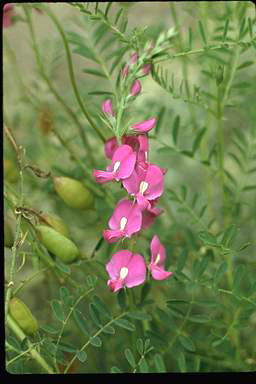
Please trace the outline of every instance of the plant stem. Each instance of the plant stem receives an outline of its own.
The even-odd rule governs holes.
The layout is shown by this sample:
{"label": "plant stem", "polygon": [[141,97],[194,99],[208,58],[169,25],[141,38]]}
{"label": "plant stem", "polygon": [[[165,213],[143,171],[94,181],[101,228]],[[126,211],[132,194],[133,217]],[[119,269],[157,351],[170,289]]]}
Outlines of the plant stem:
{"label": "plant stem", "polygon": [[76,99],[84,115],[90,124],[97,133],[99,137],[103,142],[104,144],[105,140],[105,139],[101,132],[98,128],[97,126],[92,119],[88,111],[84,105],[80,96],[77,86],[73,68],[72,57],[69,48],[68,42],[65,35],[64,30],[63,30],[61,25],[58,20],[54,14],[49,8],[45,8],[45,11],[52,20],[57,28],[61,36],[63,41],[67,59],[70,79]]}
{"label": "plant stem", "polygon": [[[43,357],[40,354],[33,346],[29,340],[27,341],[29,348],[29,352],[34,360],[36,360],[39,365],[49,374],[54,374],[52,367],[50,367]],[[7,317],[7,324],[9,327],[21,341],[25,339],[27,337],[26,336],[22,330],[13,318],[9,315]]]}
{"label": "plant stem", "polygon": [[52,84],[45,71],[42,63],[40,54],[37,45],[33,26],[31,16],[25,5],[23,7],[24,11],[26,15],[28,25],[32,40],[32,47],[34,51],[39,70],[42,77],[47,84],[50,90],[57,100],[63,107],[65,109],[66,113],[70,115],[75,123],[78,129],[79,134],[84,145],[87,151],[88,158],[92,167],[94,166],[94,161],[92,156],[92,152],[83,128],[76,115],[62,97],[61,97]]}

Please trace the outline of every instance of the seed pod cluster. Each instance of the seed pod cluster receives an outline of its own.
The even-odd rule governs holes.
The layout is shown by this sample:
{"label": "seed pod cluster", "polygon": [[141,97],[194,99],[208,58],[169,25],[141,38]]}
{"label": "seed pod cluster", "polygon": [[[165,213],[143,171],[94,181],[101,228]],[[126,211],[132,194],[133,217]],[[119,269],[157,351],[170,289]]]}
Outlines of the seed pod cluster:
{"label": "seed pod cluster", "polygon": [[23,301],[15,297],[10,300],[9,307],[10,313],[11,315],[18,324],[23,331],[28,335],[30,335],[34,333],[38,330],[39,326],[37,320],[34,316],[30,310]]}
{"label": "seed pod cluster", "polygon": [[40,224],[46,224],[54,229],[61,234],[66,237],[69,237],[70,235],[69,229],[60,217],[52,213],[42,213],[39,218]]}
{"label": "seed pod cluster", "polygon": [[46,225],[37,225],[35,228],[39,239],[47,249],[49,251],[57,257],[64,263],[70,263],[74,261],[78,258],[80,252],[76,245],[69,239],[65,236],[58,232],[54,229]]}
{"label": "seed pod cluster", "polygon": [[53,179],[56,192],[67,205],[73,208],[82,209],[88,209],[93,207],[94,202],[94,198],[92,194],[80,181],[67,177],[54,177]]}

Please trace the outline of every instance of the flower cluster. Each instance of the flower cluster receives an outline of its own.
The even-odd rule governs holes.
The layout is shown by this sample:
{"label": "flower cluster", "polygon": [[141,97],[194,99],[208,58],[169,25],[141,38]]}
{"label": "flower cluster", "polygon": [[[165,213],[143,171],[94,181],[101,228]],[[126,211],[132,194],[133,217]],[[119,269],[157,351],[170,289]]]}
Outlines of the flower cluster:
{"label": "flower cluster", "polygon": [[[94,170],[93,175],[98,183],[104,184],[113,181],[120,182],[129,195],[119,201],[116,206],[113,213],[108,222],[109,229],[104,230],[103,235],[105,240],[109,243],[113,243],[125,238],[129,238],[134,234],[138,234],[141,229],[147,229],[163,211],[162,209],[157,207],[157,201],[163,193],[164,187],[164,176],[167,170],[149,162],[149,146],[147,133],[156,126],[156,117],[131,125],[131,134],[122,136],[120,146],[116,137],[111,138],[105,142],[105,155],[111,162],[106,168],[106,170]],[[126,250],[121,250],[113,255],[111,261],[107,264],[106,268],[109,275],[108,285],[114,293],[124,286],[129,287],[140,285],[145,281],[147,268],[144,257],[139,254]],[[173,273],[164,270],[165,250],[156,234],[151,241],[151,259],[148,268],[154,280],[162,280],[168,278]],[[114,118],[115,115],[112,107],[112,102],[109,98],[102,103],[102,112],[109,118]],[[141,89],[141,86],[136,79],[132,86],[133,92],[133,96],[137,94],[136,90]],[[123,77],[127,75],[130,67],[127,63],[122,72]],[[137,54],[133,54],[130,61],[132,63],[137,60]]]}

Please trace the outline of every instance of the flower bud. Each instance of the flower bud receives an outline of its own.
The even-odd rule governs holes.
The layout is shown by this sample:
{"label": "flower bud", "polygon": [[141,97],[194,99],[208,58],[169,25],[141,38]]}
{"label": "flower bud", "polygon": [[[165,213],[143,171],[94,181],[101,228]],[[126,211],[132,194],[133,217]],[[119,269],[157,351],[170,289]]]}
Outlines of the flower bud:
{"label": "flower bud", "polygon": [[152,67],[150,63],[146,64],[145,64],[142,70],[143,74],[146,75],[151,71],[151,67]]}
{"label": "flower bud", "polygon": [[4,178],[8,181],[12,183],[13,183],[17,181],[19,177],[19,173],[18,170],[12,160],[5,158],[4,159]]}
{"label": "flower bud", "polygon": [[141,84],[139,80],[135,80],[131,87],[130,92],[131,95],[134,96],[138,95],[141,91]]}
{"label": "flower bud", "polygon": [[4,246],[7,247],[11,248],[13,244],[14,240],[14,236],[10,226],[7,219],[4,219]]}
{"label": "flower bud", "polygon": [[24,302],[19,299],[14,297],[10,300],[9,307],[10,313],[13,318],[24,332],[28,335],[34,334],[39,328],[38,322]]}
{"label": "flower bud", "polygon": [[61,218],[54,214],[50,213],[44,213],[40,214],[39,220],[41,224],[46,224],[51,227],[64,236],[69,237],[70,235],[69,229],[68,228]]}
{"label": "flower bud", "polygon": [[74,261],[79,255],[79,250],[75,244],[69,239],[58,232],[54,229],[46,225],[37,225],[35,228],[39,239],[47,249],[49,251],[57,257],[64,263],[70,263]]}
{"label": "flower bud", "polygon": [[131,56],[130,61],[131,64],[135,64],[137,62],[138,58],[138,54],[137,53],[133,53]]}
{"label": "flower bud", "polygon": [[112,107],[112,100],[110,99],[105,100],[102,104],[102,111],[106,114],[110,116],[114,116],[114,115]]}
{"label": "flower bud", "polygon": [[122,70],[122,76],[125,77],[128,75],[129,69],[129,65],[127,64],[126,63]]}
{"label": "flower bud", "polygon": [[94,202],[94,198],[90,191],[79,181],[68,177],[54,177],[53,180],[55,189],[58,194],[67,205],[73,208],[84,209],[88,209],[93,207]]}

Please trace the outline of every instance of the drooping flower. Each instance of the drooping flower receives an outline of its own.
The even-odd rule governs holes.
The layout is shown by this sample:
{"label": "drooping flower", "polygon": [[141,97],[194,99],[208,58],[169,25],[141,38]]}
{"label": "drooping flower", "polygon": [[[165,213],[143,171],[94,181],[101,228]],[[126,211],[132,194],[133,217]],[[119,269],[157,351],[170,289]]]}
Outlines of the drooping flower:
{"label": "drooping flower", "polygon": [[143,210],[142,215],[142,228],[146,229],[152,225],[156,217],[157,217],[165,211],[161,208],[159,208],[154,206],[150,208]]}
{"label": "drooping flower", "polygon": [[148,120],[143,121],[145,122],[137,123],[132,125],[132,129],[136,132],[141,133],[149,132],[151,129],[155,127],[156,123],[156,118],[152,118]]}
{"label": "drooping flower", "polygon": [[149,265],[149,269],[152,275],[153,279],[158,280],[163,280],[171,276],[173,272],[165,271],[164,268],[164,261],[166,257],[165,250],[165,249],[161,243],[157,235],[155,235],[152,239],[150,247],[151,249],[151,260]]}
{"label": "drooping flower", "polygon": [[114,180],[118,181],[122,179],[122,180],[128,178],[133,172],[136,161],[136,154],[129,145],[122,145],[116,149],[113,156],[111,165],[107,167],[107,171],[95,170],[93,171],[93,175],[98,183],[105,183]]}
{"label": "drooping flower", "polygon": [[164,182],[163,178],[163,174],[161,170],[158,166],[144,163],[140,163],[134,170],[129,178],[123,180],[123,185],[129,194],[134,195],[139,206],[143,209],[148,209],[152,207],[150,201],[154,200],[162,195],[163,191],[163,186]]}
{"label": "drooping flower", "polygon": [[113,110],[112,107],[112,100],[110,99],[105,100],[102,104],[102,110],[106,115],[110,116],[114,116]]}
{"label": "drooping flower", "polygon": [[137,96],[141,91],[141,84],[139,80],[135,80],[132,85],[130,90],[130,94],[133,96]]}
{"label": "drooping flower", "polygon": [[106,269],[110,277],[107,284],[110,288],[112,292],[116,292],[125,286],[129,288],[140,285],[145,281],[146,277],[146,265],[143,257],[139,254],[134,254],[128,250],[121,250],[113,255],[111,260],[106,264]]}
{"label": "drooping flower", "polygon": [[111,230],[104,230],[103,235],[106,241],[110,243],[116,242],[119,239],[125,237],[131,237],[132,234],[140,231],[142,223],[142,215],[141,211],[138,206],[131,201],[125,198],[118,203],[114,210],[114,212],[108,223]]}

